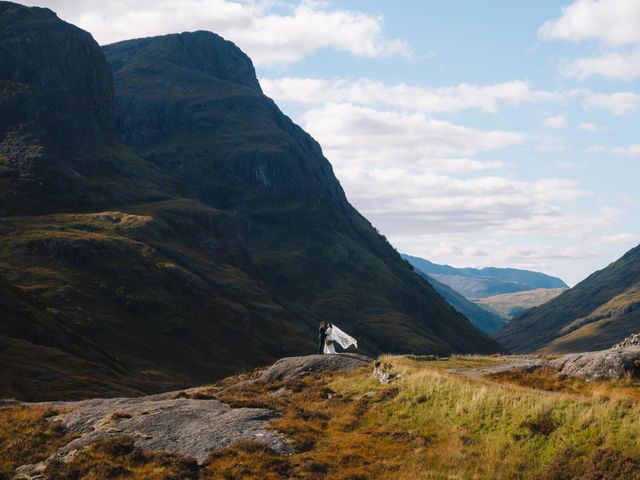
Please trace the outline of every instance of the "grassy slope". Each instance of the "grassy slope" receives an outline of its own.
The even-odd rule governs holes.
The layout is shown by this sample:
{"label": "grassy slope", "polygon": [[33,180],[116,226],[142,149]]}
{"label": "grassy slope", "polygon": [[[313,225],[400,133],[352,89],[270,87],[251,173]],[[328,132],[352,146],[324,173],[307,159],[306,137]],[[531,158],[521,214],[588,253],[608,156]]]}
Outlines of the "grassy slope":
{"label": "grassy slope", "polygon": [[501,331],[495,337],[509,350],[519,352],[543,349],[547,351],[575,351],[607,348],[630,334],[638,331],[637,317],[638,313],[637,287],[640,283],[640,245],[604,269],[593,274],[583,281],[542,306],[530,310],[515,318]]}
{"label": "grassy slope", "polygon": [[[257,384],[222,394],[221,399],[234,406],[264,406],[281,411],[282,417],[273,423],[273,428],[287,435],[298,451],[292,456],[279,456],[253,443],[238,444],[212,455],[201,470],[191,462],[175,456],[136,452],[127,439],[96,444],[79,453],[66,465],[53,465],[48,472],[52,478],[67,478],[93,472],[92,478],[120,478],[132,473],[154,480],[180,474],[199,479],[244,478],[279,479],[432,479],[436,478],[551,479],[594,478],[620,480],[638,478],[640,450],[637,441],[640,431],[638,383],[630,380],[613,384],[562,380],[550,372],[539,371],[518,376],[506,374],[494,379],[495,383],[469,379],[448,373],[444,369],[487,365],[502,361],[499,357],[456,357],[441,361],[424,361],[419,357],[384,357],[402,377],[391,385],[381,386],[373,379],[369,369],[347,374],[308,377],[302,380],[263,387]],[[194,398],[208,398],[229,384],[228,380],[218,385],[197,389]],[[3,427],[23,411],[11,407],[0,410],[0,421]],[[25,422],[21,429],[43,428],[35,411],[33,423]],[[49,436],[42,439],[43,449],[57,441]],[[13,458],[11,466],[21,462],[21,458]]]}
{"label": "grassy slope", "polygon": [[489,297],[472,299],[472,301],[484,308],[497,314],[504,319],[510,320],[527,309],[539,306],[553,299],[563,292],[566,288],[558,288],[554,289],[537,289],[526,291],[497,295]]}
{"label": "grassy slope", "polygon": [[[279,303],[254,271],[234,222],[227,214],[189,201],[183,200],[132,207],[122,211],[9,218],[0,225],[0,264],[4,277],[13,287],[38,305],[36,318],[28,325],[20,311],[24,302],[0,290],[0,299],[6,299],[5,306],[18,309],[0,328],[0,333],[29,343],[13,343],[0,353],[18,369],[0,377],[2,394],[30,398],[38,391],[49,398],[90,397],[95,389],[86,389],[86,372],[82,362],[94,362],[96,374],[94,384],[109,378],[101,392],[113,394],[131,389],[157,390],[218,377],[281,357],[313,348],[313,332],[303,333],[300,320]],[[33,374],[22,376],[23,381],[16,385],[12,372],[27,373],[35,367],[50,370],[53,379],[68,378],[68,384],[40,382]],[[60,351],[48,356],[45,346],[64,351],[76,361],[52,361],[64,354]],[[270,331],[276,327],[285,335],[277,338]],[[62,328],[71,333],[62,337],[54,333]],[[16,352],[32,361],[19,363]],[[109,352],[106,360],[100,352]]]}

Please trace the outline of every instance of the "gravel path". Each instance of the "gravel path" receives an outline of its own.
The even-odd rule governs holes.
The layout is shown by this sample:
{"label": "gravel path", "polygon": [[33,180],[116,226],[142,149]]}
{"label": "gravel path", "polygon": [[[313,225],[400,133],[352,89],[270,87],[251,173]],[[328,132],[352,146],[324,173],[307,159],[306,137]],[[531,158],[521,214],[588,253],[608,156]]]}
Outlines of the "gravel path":
{"label": "gravel path", "polygon": [[542,357],[530,355],[512,355],[510,356],[504,356],[505,360],[502,364],[488,366],[469,368],[457,368],[445,369],[449,372],[465,376],[472,379],[481,379],[486,375],[523,369],[539,367],[547,363],[547,360]]}

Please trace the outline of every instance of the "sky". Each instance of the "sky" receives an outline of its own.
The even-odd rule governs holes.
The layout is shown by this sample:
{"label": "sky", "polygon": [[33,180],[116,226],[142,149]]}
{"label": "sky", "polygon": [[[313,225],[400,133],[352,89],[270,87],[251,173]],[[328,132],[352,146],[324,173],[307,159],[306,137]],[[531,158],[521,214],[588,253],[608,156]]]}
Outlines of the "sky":
{"label": "sky", "polygon": [[457,266],[526,268],[557,275],[572,286],[640,243],[640,0],[484,0],[351,0],[329,1],[293,0],[152,0],[36,0],[22,3],[52,8],[61,18],[90,31],[100,44],[153,35],[202,29],[214,31],[237,44],[253,59],[263,90],[295,121],[319,141],[351,203],[383,233],[398,251]]}

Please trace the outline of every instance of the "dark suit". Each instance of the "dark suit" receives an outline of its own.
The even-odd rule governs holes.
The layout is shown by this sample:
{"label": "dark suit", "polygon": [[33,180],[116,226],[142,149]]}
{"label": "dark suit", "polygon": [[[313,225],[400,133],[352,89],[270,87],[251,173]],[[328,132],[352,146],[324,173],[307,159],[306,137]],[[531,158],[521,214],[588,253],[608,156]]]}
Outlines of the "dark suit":
{"label": "dark suit", "polygon": [[319,327],[318,336],[319,341],[318,346],[318,354],[323,354],[324,344],[324,342],[326,338],[326,327],[321,326]]}

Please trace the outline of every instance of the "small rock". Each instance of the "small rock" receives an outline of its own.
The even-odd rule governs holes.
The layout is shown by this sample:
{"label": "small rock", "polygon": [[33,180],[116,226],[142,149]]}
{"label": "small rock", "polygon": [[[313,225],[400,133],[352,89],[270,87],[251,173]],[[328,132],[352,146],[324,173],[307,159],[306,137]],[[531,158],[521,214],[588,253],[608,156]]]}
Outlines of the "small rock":
{"label": "small rock", "polygon": [[388,384],[392,382],[400,376],[392,372],[392,368],[391,364],[384,362],[377,361],[374,364],[373,376],[382,384]]}

